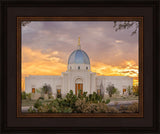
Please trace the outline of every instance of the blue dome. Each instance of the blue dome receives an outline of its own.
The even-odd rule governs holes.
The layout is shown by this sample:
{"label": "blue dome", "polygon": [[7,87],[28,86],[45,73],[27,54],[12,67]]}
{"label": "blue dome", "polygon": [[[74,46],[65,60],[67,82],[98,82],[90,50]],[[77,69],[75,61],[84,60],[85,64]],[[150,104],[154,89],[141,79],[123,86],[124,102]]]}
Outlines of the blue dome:
{"label": "blue dome", "polygon": [[68,64],[90,64],[90,61],[88,55],[87,56],[86,52],[82,51],[84,50],[78,49],[74,51],[73,51],[69,57]]}

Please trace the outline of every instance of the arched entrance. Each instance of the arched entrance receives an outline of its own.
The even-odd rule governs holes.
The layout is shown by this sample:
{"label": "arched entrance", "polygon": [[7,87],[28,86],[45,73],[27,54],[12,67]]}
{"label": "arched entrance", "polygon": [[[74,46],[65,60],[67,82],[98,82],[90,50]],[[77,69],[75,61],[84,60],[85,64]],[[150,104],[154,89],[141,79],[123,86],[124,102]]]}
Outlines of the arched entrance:
{"label": "arched entrance", "polygon": [[77,95],[80,90],[81,90],[81,94],[83,94],[83,80],[81,78],[77,78],[75,81],[75,94]]}

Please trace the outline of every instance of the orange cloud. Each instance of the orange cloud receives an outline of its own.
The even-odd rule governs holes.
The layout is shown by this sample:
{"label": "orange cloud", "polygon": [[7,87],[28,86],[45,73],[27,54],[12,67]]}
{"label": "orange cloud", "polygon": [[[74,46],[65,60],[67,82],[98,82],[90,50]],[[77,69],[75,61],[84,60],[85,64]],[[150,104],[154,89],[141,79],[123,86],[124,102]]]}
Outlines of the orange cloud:
{"label": "orange cloud", "polygon": [[127,76],[132,77],[134,78],[133,83],[135,85],[139,84],[138,83],[138,73],[139,75],[138,69],[138,65],[136,65],[135,61],[131,61],[133,60],[129,61],[125,61],[119,66],[113,66],[109,65],[99,62],[92,61],[91,65],[92,63],[91,69],[92,71],[97,73],[99,75],[116,76]]}
{"label": "orange cloud", "polygon": [[41,53],[41,51],[39,50],[33,50],[27,47],[23,47],[22,50],[22,90],[24,90],[25,83],[24,82],[24,78],[29,75],[61,75],[61,72],[64,72],[66,70],[67,66],[67,65],[62,62],[60,58],[56,57],[58,53],[57,51],[45,54]]}

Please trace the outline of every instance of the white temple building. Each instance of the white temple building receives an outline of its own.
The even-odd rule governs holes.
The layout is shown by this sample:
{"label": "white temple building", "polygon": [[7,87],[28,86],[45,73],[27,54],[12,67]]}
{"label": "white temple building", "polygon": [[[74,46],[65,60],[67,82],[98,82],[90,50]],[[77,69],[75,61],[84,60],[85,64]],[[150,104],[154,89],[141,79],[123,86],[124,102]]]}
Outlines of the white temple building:
{"label": "white temple building", "polygon": [[25,92],[28,93],[34,93],[35,89],[39,89],[43,87],[45,84],[50,85],[52,92],[53,95],[58,95],[56,94],[61,93],[62,97],[66,95],[70,90],[72,90],[74,94],[78,94],[78,90],[81,90],[83,94],[83,92],[88,92],[88,94],[92,94],[94,92],[99,93],[103,95],[106,93],[106,89],[109,84],[112,84],[119,90],[120,94],[124,94],[128,86],[133,86],[133,78],[126,76],[100,76],[96,75],[96,72],[92,72],[91,69],[90,60],[87,54],[84,50],[81,49],[80,40],[79,38],[78,44],[78,48],[70,54],[68,61],[68,64],[67,71],[62,73],[60,76],[52,75],[54,76],[48,75],[50,76],[44,75],[31,75],[27,77],[25,77]]}

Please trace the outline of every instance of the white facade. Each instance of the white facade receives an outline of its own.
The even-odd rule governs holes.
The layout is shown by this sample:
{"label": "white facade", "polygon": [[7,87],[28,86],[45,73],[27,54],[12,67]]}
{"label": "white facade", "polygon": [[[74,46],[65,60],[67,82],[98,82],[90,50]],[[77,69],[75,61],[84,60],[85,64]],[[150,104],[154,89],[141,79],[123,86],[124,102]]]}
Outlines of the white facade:
{"label": "white facade", "polygon": [[80,42],[78,45],[78,49],[73,52],[72,53],[69,58],[68,63],[67,71],[66,72],[62,72],[62,76],[53,76],[29,75],[31,76],[25,78],[25,92],[28,93],[32,92],[32,89],[39,89],[43,87],[46,84],[51,86],[52,92],[55,95],[57,95],[57,90],[60,89],[61,91],[62,96],[65,96],[71,89],[75,95],[76,91],[81,88],[84,92],[88,92],[88,94],[93,94],[91,93],[96,92],[99,88],[103,94],[106,92],[106,89],[109,84],[114,84],[114,86],[118,89],[121,94],[123,93],[123,89],[125,89],[129,86],[133,87],[133,78],[126,76],[97,76],[95,72],[91,72],[90,70],[91,70],[89,58],[87,54],[82,50],[81,51]]}

